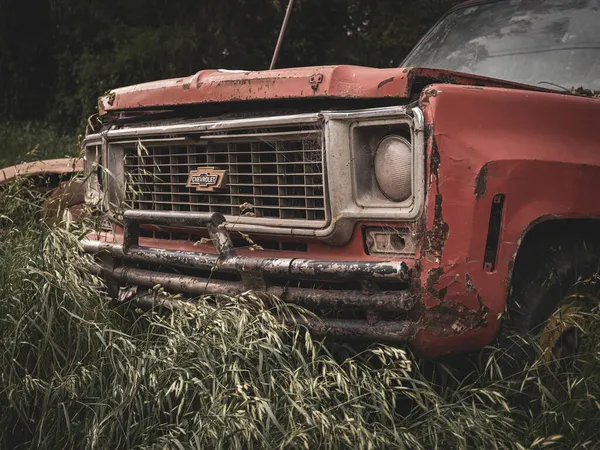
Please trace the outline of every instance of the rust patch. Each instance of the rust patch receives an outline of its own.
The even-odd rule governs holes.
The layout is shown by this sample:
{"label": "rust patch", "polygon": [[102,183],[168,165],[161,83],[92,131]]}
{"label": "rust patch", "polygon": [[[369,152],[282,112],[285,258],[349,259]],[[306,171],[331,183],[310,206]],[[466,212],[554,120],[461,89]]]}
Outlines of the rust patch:
{"label": "rust patch", "polygon": [[437,180],[440,163],[440,156],[439,151],[436,140],[432,139],[431,153],[430,160],[430,174],[436,177],[436,182]]}
{"label": "rust patch", "polygon": [[440,278],[444,274],[444,270],[442,267],[438,267],[429,271],[426,283],[426,287],[427,291],[435,296],[439,294],[435,287]]}
{"label": "rust patch", "polygon": [[427,251],[431,253],[438,258],[441,258],[442,253],[449,231],[449,225],[443,220],[442,208],[443,198],[441,194],[437,194],[435,198],[434,217],[434,222],[431,230],[426,230],[424,236],[427,246]]}
{"label": "rust patch", "polygon": [[466,287],[467,291],[472,292],[476,291],[475,290],[475,288],[473,284],[471,276],[469,274],[465,274],[466,283]]}
{"label": "rust patch", "polygon": [[485,327],[487,323],[488,308],[484,305],[475,310],[467,307],[461,303],[451,301],[447,301],[425,310],[419,322],[420,327],[427,330],[427,332],[438,336],[447,336],[455,334],[460,334],[466,331]]}
{"label": "rust patch", "polygon": [[475,181],[474,193],[477,200],[481,199],[485,194],[487,190],[487,179],[489,167],[489,163],[486,163],[481,169],[477,175]]}
{"label": "rust patch", "polygon": [[387,84],[394,81],[395,77],[390,77],[380,82],[377,87],[379,89],[386,84]]}
{"label": "rust patch", "polygon": [[409,289],[412,292],[421,292],[422,289],[421,280],[422,263],[420,259],[417,259],[412,269],[410,270]]}
{"label": "rust patch", "polygon": [[438,259],[441,257],[442,251],[449,232],[449,226],[445,221],[443,217],[443,198],[439,191],[439,181],[440,153],[435,139],[432,135],[431,151],[429,160],[430,180],[430,185],[435,181],[436,190],[434,210],[434,218],[433,225],[431,230],[424,230],[423,234],[424,248],[424,253],[430,253]]}
{"label": "rust patch", "polygon": [[508,274],[512,274],[515,263],[515,257],[513,256],[508,262]]}
{"label": "rust patch", "polygon": [[437,97],[438,93],[439,92],[435,89],[426,89],[428,90],[424,91],[423,96],[421,101],[422,105],[427,106],[430,102],[430,98],[434,98]]}
{"label": "rust patch", "polygon": [[[436,194],[434,212],[434,223],[433,230],[441,240],[441,244],[445,243],[449,230],[449,225],[445,221],[443,217],[443,213],[442,209],[443,199],[442,194]],[[440,254],[441,252],[441,246],[440,248]]]}
{"label": "rust patch", "polygon": [[0,185],[12,181],[19,176],[24,177],[32,177],[47,174],[56,174],[60,175],[81,172],[84,170],[82,159],[68,158],[63,158],[59,159],[45,160],[25,163],[18,165],[4,168],[0,168]]}

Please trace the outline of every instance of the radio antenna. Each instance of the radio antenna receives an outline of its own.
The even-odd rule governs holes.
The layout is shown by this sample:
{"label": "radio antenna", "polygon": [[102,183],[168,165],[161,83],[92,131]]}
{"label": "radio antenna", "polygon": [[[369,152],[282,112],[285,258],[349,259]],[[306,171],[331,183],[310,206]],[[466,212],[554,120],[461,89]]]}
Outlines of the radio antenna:
{"label": "radio antenna", "polygon": [[269,70],[272,70],[275,66],[279,53],[283,39],[288,23],[291,12],[293,6],[294,0],[289,0],[284,19],[280,32],[276,46],[274,52]]}

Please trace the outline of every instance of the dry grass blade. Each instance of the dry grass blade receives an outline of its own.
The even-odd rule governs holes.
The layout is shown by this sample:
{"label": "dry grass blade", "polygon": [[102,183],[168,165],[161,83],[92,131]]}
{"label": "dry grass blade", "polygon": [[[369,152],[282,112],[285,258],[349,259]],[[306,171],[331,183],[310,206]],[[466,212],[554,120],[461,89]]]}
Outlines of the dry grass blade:
{"label": "dry grass blade", "polygon": [[[521,372],[503,375],[503,361],[511,352],[510,347],[489,348],[476,357],[444,362],[425,362],[414,358],[408,350],[374,345],[358,353],[341,346],[313,341],[301,328],[286,328],[276,316],[291,316],[290,307],[274,299],[268,302],[251,293],[235,298],[199,299],[195,304],[171,314],[110,307],[102,283],[84,269],[92,261],[77,251],[80,236],[86,233],[85,226],[68,222],[50,227],[39,220],[39,202],[27,193],[27,185],[13,184],[0,191],[0,337],[2,341],[0,376],[0,448],[199,448],[334,448],[444,448],[594,448],[600,428],[599,316],[592,313],[578,362],[562,361],[549,368],[542,358]],[[166,295],[158,286],[155,295]]]}

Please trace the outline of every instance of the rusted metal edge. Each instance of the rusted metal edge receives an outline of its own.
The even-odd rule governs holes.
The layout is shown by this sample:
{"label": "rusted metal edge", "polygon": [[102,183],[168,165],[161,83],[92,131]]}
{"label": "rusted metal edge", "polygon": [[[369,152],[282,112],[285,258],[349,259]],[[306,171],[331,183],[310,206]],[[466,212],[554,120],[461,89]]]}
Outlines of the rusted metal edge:
{"label": "rusted metal edge", "polygon": [[134,262],[160,264],[173,267],[207,270],[217,270],[221,272],[236,272],[259,271],[267,275],[305,278],[319,280],[330,280],[383,279],[388,279],[404,282],[410,282],[410,269],[404,261],[385,261],[381,262],[359,261],[329,261],[283,258],[262,258],[239,256],[223,259],[217,255],[198,252],[190,252],[140,247],[131,247],[125,252],[122,245],[89,240],[83,240],[82,244],[85,251],[92,254],[107,252],[116,258]]}
{"label": "rusted metal edge", "polygon": [[155,211],[128,210],[123,213],[124,223],[124,239],[123,248],[126,253],[139,246],[139,225],[144,224],[175,226],[187,226],[206,227],[208,231],[211,241],[220,259],[227,259],[237,256],[233,244],[227,231],[219,226],[225,222],[224,216],[219,213]]}
{"label": "rusted metal edge", "polygon": [[[307,306],[341,307],[343,306],[380,311],[392,311],[403,312],[411,310],[415,305],[416,299],[409,291],[388,291],[369,294],[358,291],[326,290],[280,286],[271,286],[265,288],[262,292],[272,295],[286,302]],[[187,293],[195,296],[210,295],[219,295],[234,296],[242,294],[248,290],[242,283],[229,281],[215,280],[185,275],[169,274],[148,270],[124,267],[101,268],[97,271],[105,277],[109,277],[121,283],[150,287],[160,285],[168,292],[177,293]]]}
{"label": "rusted metal edge", "polygon": [[[400,321],[382,321],[372,324],[362,320],[346,319],[307,318],[296,315],[292,318],[281,319],[287,326],[304,326],[313,334],[320,336],[328,335],[349,338],[356,338],[381,342],[408,342],[413,340],[418,330],[418,323],[406,320]],[[149,294],[136,297],[136,303],[142,307],[151,308],[159,306],[172,310],[182,309],[188,303],[190,299],[178,300],[160,297]]]}
{"label": "rusted metal edge", "polygon": [[8,183],[19,177],[24,177],[41,175],[46,174],[65,174],[77,172],[82,172],[84,169],[82,159],[68,158],[62,158],[60,159],[54,159],[30,162],[4,168],[0,168],[0,184]]}
{"label": "rusted metal edge", "polygon": [[313,333],[320,335],[329,335],[377,341],[398,342],[408,342],[413,340],[419,328],[418,323],[406,320],[396,321],[380,321],[374,324],[359,320],[333,319],[308,319],[298,318],[297,323],[306,327]]}

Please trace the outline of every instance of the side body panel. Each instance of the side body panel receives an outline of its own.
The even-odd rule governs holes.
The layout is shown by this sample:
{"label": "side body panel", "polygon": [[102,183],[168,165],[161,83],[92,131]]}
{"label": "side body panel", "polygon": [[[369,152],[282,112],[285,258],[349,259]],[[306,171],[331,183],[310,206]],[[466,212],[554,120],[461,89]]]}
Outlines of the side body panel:
{"label": "side body panel", "polygon": [[[425,308],[443,311],[444,307],[471,308],[485,314],[485,323],[452,324],[452,330],[465,330],[461,333],[419,331],[414,344],[425,354],[439,354],[480,348],[493,339],[498,327],[500,315],[504,312],[510,284],[511,269],[522,237],[536,222],[558,218],[600,218],[600,126],[600,100],[559,94],[551,94],[499,88],[488,88],[439,84],[429,86],[422,94],[420,100],[428,125],[426,227],[421,255],[421,281]],[[505,194],[504,206],[496,265],[493,271],[485,271],[483,262],[493,197],[498,194]]]}

